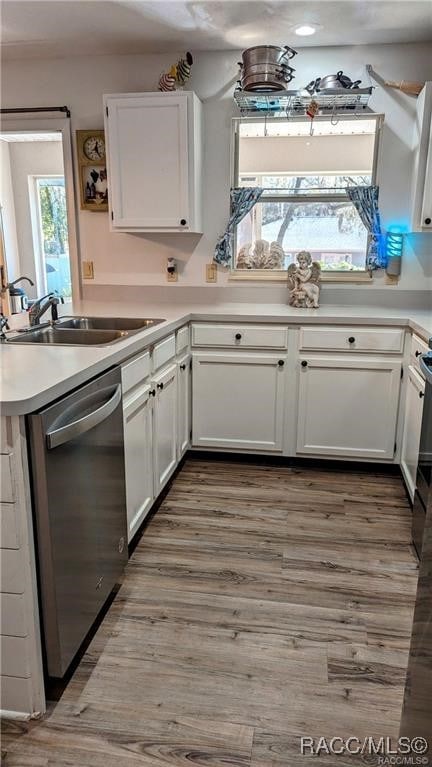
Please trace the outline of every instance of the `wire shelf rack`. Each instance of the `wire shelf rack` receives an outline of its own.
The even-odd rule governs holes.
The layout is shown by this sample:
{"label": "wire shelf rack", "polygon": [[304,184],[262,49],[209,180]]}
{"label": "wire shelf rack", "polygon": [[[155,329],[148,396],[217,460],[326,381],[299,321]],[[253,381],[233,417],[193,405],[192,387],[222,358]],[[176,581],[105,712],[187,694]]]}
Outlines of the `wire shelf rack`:
{"label": "wire shelf rack", "polygon": [[351,111],[350,112],[362,111],[367,108],[373,87],[352,90],[346,89],[328,90],[324,92],[316,92],[312,95],[305,90],[286,90],[278,92],[261,93],[239,90],[234,91],[234,98],[242,114],[257,113],[268,115],[272,115],[285,113],[286,116],[304,114],[312,99],[318,103],[320,113]]}

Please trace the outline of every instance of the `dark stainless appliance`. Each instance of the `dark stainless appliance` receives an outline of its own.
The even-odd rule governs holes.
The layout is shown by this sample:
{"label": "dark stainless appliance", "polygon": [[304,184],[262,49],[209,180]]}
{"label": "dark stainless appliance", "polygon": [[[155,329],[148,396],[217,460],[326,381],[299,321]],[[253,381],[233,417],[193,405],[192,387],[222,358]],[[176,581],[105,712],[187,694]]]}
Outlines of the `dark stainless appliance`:
{"label": "dark stainless appliance", "polygon": [[[427,508],[432,502],[432,352],[421,356],[420,365],[426,381],[421,432],[419,452],[419,458],[416,481],[416,489],[413,508],[413,515],[412,534],[415,547],[419,556],[421,555],[423,532]],[[432,338],[428,343],[432,349]]]}
{"label": "dark stainless appliance", "polygon": [[62,678],[121,574],[127,559],[127,534],[122,405],[120,369],[116,367],[56,403],[29,417],[31,456],[44,643],[48,676]]}
{"label": "dark stainless appliance", "polygon": [[[432,764],[432,352],[421,357],[421,367],[426,379],[425,398],[422,425],[416,495],[414,507],[417,519],[414,523],[413,531],[420,560],[418,581],[409,659],[400,734],[412,738],[425,738],[430,746],[422,764]],[[432,338],[429,344],[432,349]]]}

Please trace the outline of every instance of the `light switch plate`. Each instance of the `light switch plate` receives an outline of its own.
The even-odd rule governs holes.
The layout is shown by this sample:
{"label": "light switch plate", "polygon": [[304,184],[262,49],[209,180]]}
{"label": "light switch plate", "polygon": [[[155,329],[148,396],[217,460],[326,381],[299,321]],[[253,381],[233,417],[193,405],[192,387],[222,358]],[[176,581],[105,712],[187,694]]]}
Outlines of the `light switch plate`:
{"label": "light switch plate", "polygon": [[207,265],[206,263],[206,282],[209,283],[213,283],[217,282],[217,269],[216,264],[212,263],[208,263]]}
{"label": "light switch plate", "polygon": [[94,279],[94,265],[93,261],[82,261],[82,275],[83,279],[90,279],[90,280]]}

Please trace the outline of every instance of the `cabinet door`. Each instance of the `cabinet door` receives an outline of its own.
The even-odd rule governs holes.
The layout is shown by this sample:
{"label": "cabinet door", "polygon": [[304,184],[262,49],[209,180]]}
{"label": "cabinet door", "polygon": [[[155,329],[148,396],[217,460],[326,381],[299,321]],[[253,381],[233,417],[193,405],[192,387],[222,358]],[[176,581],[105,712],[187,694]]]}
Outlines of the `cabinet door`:
{"label": "cabinet door", "polygon": [[401,364],[398,362],[369,359],[350,360],[333,358],[309,358],[298,362],[298,408],[297,453],[333,456],[385,459],[393,459],[398,409]]}
{"label": "cabinet door", "polygon": [[412,189],[411,194],[412,205],[411,216],[411,231],[416,232],[432,231],[432,118],[432,82],[427,82],[416,101],[413,137]]}
{"label": "cabinet door", "polygon": [[177,449],[179,459],[183,456],[190,444],[191,416],[191,377],[190,354],[186,354],[177,362],[178,370],[178,441]]}
{"label": "cabinet door", "polygon": [[284,358],[274,355],[234,353],[215,353],[193,354],[193,445],[197,447],[207,447],[272,451],[282,451],[284,398]]}
{"label": "cabinet door", "polygon": [[150,386],[144,386],[134,396],[126,400],[124,404],[124,440],[127,510],[128,532],[128,541],[130,541],[150,509],[153,501],[153,463],[152,440],[152,418],[150,392]]}
{"label": "cabinet door", "polygon": [[[189,220],[188,183],[188,102],[186,94],[148,94],[140,96],[110,97],[106,100],[108,114],[105,119],[108,150],[108,165],[110,188],[110,203],[113,228],[163,229],[187,229]],[[185,226],[180,225],[182,220],[186,222]]]}
{"label": "cabinet door", "polygon": [[422,217],[421,219],[422,231],[432,231],[432,119],[429,134],[428,150],[425,175],[425,179],[422,209]]}
{"label": "cabinet door", "polygon": [[154,377],[152,386],[155,392],[155,398],[153,416],[154,464],[154,491],[156,498],[177,466],[177,364],[172,364],[158,375]]}
{"label": "cabinet door", "polygon": [[403,435],[401,455],[401,467],[411,499],[413,500],[415,490],[421,428],[422,415],[423,411],[423,401],[425,386],[423,379],[410,367],[409,369],[406,396],[406,402]]}

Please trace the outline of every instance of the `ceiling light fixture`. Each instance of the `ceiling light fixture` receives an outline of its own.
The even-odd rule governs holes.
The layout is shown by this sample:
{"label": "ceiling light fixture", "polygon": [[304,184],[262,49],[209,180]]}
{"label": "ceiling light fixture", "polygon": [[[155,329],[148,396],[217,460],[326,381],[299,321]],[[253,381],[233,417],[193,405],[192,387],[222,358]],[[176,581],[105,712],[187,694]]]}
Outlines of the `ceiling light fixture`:
{"label": "ceiling light fixture", "polygon": [[315,34],[316,30],[316,27],[308,24],[303,24],[305,25],[300,25],[294,29],[295,33],[295,34],[299,36],[309,36]]}

